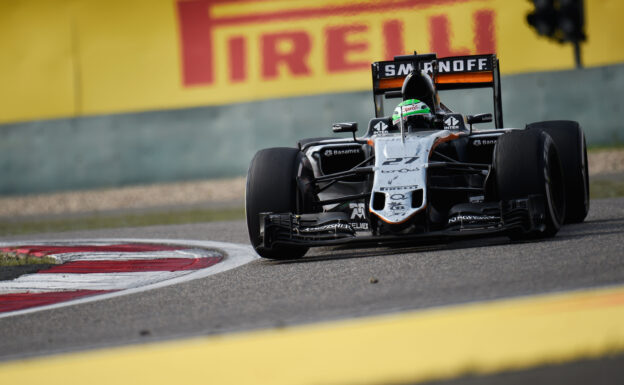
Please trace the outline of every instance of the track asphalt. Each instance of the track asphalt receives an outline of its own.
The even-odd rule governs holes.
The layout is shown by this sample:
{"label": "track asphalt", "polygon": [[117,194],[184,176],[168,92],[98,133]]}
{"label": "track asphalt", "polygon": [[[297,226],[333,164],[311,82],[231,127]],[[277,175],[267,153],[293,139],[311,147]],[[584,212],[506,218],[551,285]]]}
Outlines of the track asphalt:
{"label": "track asphalt", "polygon": [[[611,326],[596,323],[596,319],[624,323],[621,317],[622,302],[618,286],[624,283],[624,253],[622,249],[624,229],[624,199],[594,200],[586,223],[566,226],[554,239],[539,242],[511,243],[505,238],[473,240],[444,245],[357,249],[313,249],[306,258],[293,262],[274,262],[261,260],[206,278],[127,296],[52,310],[0,319],[0,359],[4,360],[105,347],[178,339],[184,337],[211,336],[219,340],[261,330],[265,333],[284,331],[295,333],[321,321],[374,322],[370,317],[424,317],[423,312],[460,310],[476,306],[498,306],[478,303],[539,294],[579,291],[579,295],[598,295],[604,287],[618,292],[608,300],[617,304],[610,316],[599,315],[584,326],[589,330]],[[211,240],[240,243],[247,243],[244,221],[97,231],[29,236],[28,239],[154,238]],[[619,334],[611,334],[593,354],[570,356],[566,359],[586,360],[621,351]],[[376,382],[411,382],[445,377],[378,377]],[[559,325],[570,326],[572,339],[581,332],[571,326],[569,319],[562,319]],[[383,346],[372,342],[360,348],[375,350]],[[316,365],[315,358],[305,355],[309,367]],[[553,365],[561,362],[545,360],[533,364]],[[410,351],[419,349],[418,340],[409,345]],[[621,365],[610,365],[621,376]],[[509,364],[498,369],[512,370],[515,366]],[[16,241],[27,237],[12,237],[4,241]],[[482,344],[495,338],[485,336]],[[453,325],[461,331],[463,322]],[[455,373],[471,372],[469,367]],[[476,370],[477,375],[492,373]],[[350,383],[363,382],[353,377]],[[517,364],[516,369],[531,367]],[[611,351],[603,346],[612,343]],[[324,348],[329,351],[334,347],[330,344]],[[479,340],[473,346],[479,351]],[[156,349],[162,345],[147,345]]]}

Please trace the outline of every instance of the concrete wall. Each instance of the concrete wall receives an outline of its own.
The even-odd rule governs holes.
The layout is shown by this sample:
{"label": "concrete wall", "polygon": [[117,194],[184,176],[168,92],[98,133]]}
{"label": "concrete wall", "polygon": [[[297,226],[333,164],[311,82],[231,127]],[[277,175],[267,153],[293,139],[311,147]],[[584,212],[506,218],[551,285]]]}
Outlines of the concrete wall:
{"label": "concrete wall", "polygon": [[[258,149],[274,146],[293,146],[300,137],[331,136],[331,123],[338,121],[358,121],[363,132],[373,111],[372,97],[369,92],[318,95],[224,106],[75,118],[0,125],[0,194],[7,195],[45,192],[244,175],[251,158]],[[513,75],[502,79],[505,127],[523,127],[526,122],[554,119],[578,120],[585,130],[589,144],[607,144],[624,141],[622,101],[624,97],[624,64],[580,70]],[[485,90],[442,94],[443,102],[464,114],[491,111],[491,97]]]}

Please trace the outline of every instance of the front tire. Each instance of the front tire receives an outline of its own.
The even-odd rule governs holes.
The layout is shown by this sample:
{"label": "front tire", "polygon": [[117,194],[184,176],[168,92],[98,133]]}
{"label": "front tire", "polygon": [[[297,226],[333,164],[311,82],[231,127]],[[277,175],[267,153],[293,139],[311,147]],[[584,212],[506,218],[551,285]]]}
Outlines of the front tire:
{"label": "front tire", "polygon": [[572,121],[546,121],[534,123],[527,125],[527,129],[532,130],[545,131],[552,137],[557,147],[562,165],[565,181],[566,207],[566,223],[578,223],[583,222],[588,213],[590,204],[589,195],[589,181],[586,142],[583,131],[578,122]]}
{"label": "front tire", "polygon": [[524,199],[531,195],[543,195],[545,205],[544,209],[545,215],[543,219],[541,228],[529,233],[513,231],[509,234],[512,239],[539,237],[552,237],[557,233],[564,221],[566,204],[565,200],[564,179],[556,145],[550,136],[546,132],[521,130],[523,131],[512,131],[500,137],[494,151],[494,166],[496,178],[496,187],[501,200]]}
{"label": "front tire", "polygon": [[261,257],[273,259],[296,259],[301,257],[307,252],[308,247],[276,245],[269,249],[265,248],[260,233],[259,214],[264,212],[281,213],[295,213],[297,206],[297,196],[296,177],[301,163],[300,156],[300,151],[294,148],[270,148],[259,151],[252,160],[248,172],[246,188],[245,205],[247,223],[250,240],[255,250]]}

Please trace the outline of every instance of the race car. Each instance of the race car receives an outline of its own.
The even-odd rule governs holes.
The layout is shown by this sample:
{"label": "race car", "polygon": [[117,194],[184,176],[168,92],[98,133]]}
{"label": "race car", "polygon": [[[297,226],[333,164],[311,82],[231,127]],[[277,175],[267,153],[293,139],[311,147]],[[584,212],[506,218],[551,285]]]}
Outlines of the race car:
{"label": "race car", "polygon": [[[513,240],[553,237],[564,223],[583,222],[589,210],[588,168],[584,133],[578,122],[561,120],[531,123],[522,128],[504,128],[503,123],[499,61],[496,55],[476,55],[440,58],[435,54],[414,54],[371,63],[375,112],[363,136],[356,138],[357,122],[334,123],[334,133],[352,133],[352,137],[303,139],[293,148],[280,147],[260,150],[253,158],[248,171],[245,202],[247,225],[252,246],[261,257],[273,259],[293,259],[303,257],[310,247],[349,244],[374,244],[434,242],[469,236],[506,235]],[[492,88],[493,113],[465,115],[452,111],[440,101],[438,90]],[[384,99],[401,99],[391,115],[384,115]],[[493,121],[495,128],[479,130],[473,126]]]}

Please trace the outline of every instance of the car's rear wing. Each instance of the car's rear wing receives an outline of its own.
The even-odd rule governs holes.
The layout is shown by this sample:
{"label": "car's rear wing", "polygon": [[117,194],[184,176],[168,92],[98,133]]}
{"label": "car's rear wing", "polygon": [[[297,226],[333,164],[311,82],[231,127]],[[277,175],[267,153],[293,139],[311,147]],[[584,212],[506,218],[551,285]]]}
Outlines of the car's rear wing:
{"label": "car's rear wing", "polygon": [[436,54],[415,54],[398,56],[390,61],[373,62],[372,68],[373,91],[376,117],[384,117],[383,104],[383,98],[390,98],[401,97],[401,89],[405,78],[415,67],[431,74],[437,90],[447,90],[473,88],[492,88],[494,109],[495,127],[503,128],[503,122],[499,62],[495,54],[485,55],[475,55],[437,58]]}

